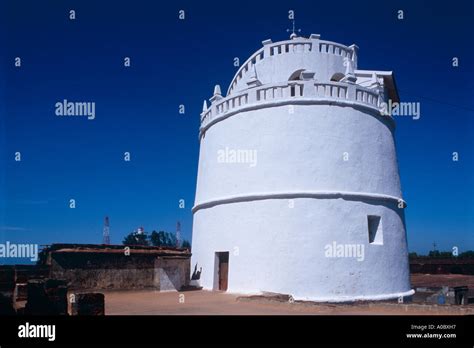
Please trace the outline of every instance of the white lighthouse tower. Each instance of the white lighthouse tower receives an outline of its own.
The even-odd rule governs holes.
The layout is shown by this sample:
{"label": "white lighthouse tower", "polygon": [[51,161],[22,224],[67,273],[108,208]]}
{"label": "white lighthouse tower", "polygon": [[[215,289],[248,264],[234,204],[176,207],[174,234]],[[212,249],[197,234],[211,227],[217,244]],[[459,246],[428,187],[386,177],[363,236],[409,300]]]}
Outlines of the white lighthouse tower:
{"label": "white lighthouse tower", "polygon": [[293,34],[289,40],[274,43],[268,39],[239,69],[232,80],[225,96],[217,85],[209,105],[205,102],[201,116],[199,165],[193,224],[193,263],[202,268],[200,283],[204,288],[240,293],[278,292],[291,295],[296,299],[325,301],[379,300],[411,295],[404,213],[405,203],[402,198],[394,138],[395,124],[393,118],[380,112],[381,106],[389,101],[398,102],[398,94],[391,71],[357,70],[357,47],[321,40],[319,35],[312,34],[308,39]]}

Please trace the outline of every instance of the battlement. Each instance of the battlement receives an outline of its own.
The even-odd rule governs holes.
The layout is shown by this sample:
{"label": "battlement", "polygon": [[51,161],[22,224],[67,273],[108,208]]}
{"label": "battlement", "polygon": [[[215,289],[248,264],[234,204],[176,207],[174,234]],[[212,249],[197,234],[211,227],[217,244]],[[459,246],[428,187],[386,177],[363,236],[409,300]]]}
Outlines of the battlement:
{"label": "battlement", "polygon": [[262,41],[263,47],[257,51],[239,68],[231,82],[227,91],[227,97],[238,90],[239,82],[244,79],[247,75],[253,71],[255,65],[264,60],[271,57],[278,58],[290,55],[293,60],[295,54],[302,56],[310,54],[327,55],[331,55],[339,57],[343,59],[347,58],[353,62],[354,68],[357,68],[357,52],[358,48],[356,45],[346,46],[335,42],[320,40],[318,34],[313,34],[308,38],[298,37],[288,40],[272,43],[271,40]]}
{"label": "battlement", "polygon": [[[272,84],[248,89],[213,102],[210,107],[201,113],[201,122],[200,133],[201,135],[210,127],[214,124],[240,112],[283,105],[307,105],[326,104],[348,106],[363,108],[376,115],[380,115],[380,104],[385,101],[384,95],[381,91],[343,82],[319,82],[312,80],[307,81],[289,81],[285,83]],[[391,125],[393,125],[393,120],[391,116],[382,116],[388,119]]]}

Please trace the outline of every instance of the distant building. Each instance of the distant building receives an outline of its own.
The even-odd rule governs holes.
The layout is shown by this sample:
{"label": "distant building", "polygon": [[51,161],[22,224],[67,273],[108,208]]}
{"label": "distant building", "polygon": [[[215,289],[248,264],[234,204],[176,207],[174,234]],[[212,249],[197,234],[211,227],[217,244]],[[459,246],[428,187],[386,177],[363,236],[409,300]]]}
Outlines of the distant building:
{"label": "distant building", "polygon": [[190,254],[188,250],[171,248],[139,246],[128,246],[129,253],[124,245],[62,244],[54,244],[42,250],[41,258],[42,264],[49,267],[51,278],[66,280],[70,288],[75,289],[134,289],[179,290],[189,284],[190,274]]}

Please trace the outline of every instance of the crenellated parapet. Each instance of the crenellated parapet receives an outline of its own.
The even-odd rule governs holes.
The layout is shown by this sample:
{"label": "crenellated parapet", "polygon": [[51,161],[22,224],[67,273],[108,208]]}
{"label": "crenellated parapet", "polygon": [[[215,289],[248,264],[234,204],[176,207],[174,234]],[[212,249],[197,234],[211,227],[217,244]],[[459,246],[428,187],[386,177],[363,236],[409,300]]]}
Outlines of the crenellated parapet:
{"label": "crenellated parapet", "polygon": [[[231,82],[227,91],[227,96],[247,87],[246,82],[250,74],[252,74],[256,65],[259,65],[265,71],[265,65],[278,66],[274,70],[281,74],[285,73],[287,68],[291,69],[291,61],[300,66],[304,64],[308,69],[315,68],[314,64],[316,64],[321,68],[326,68],[331,75],[337,72],[344,72],[342,65],[345,60],[349,60],[353,63],[353,68],[357,70],[357,54],[358,48],[356,45],[346,46],[335,42],[320,40],[319,34],[311,34],[310,38],[296,37],[290,40],[281,41],[274,43],[270,40],[262,41],[263,47],[257,51],[239,68]],[[274,75],[264,74],[269,77]],[[324,75],[325,72],[319,71]],[[278,82],[276,81],[267,81],[270,82]],[[333,58],[337,58],[334,62]]]}
{"label": "crenellated parapet", "polygon": [[329,104],[362,108],[387,123],[391,127],[395,127],[391,116],[382,116],[380,111],[381,105],[391,99],[398,102],[398,97],[392,72],[357,70],[358,45],[347,46],[334,42],[321,40],[319,35],[313,34],[308,38],[299,37],[292,35],[291,39],[274,43],[270,40],[262,41],[263,47],[257,51],[239,68],[229,86],[226,97],[222,96],[220,87],[216,85],[209,108],[205,101],[201,117],[200,135],[204,134],[206,130],[214,124],[240,112],[290,104],[294,105]]}
{"label": "crenellated parapet", "polygon": [[[209,108],[207,108],[207,103],[201,115],[201,122],[200,133],[202,134],[214,124],[234,115],[244,111],[267,108],[284,105],[311,105],[326,104],[356,107],[364,109],[376,116],[382,117],[380,110],[381,103],[385,102],[384,95],[380,89],[373,89],[353,84],[341,82],[319,82],[312,80],[307,81],[289,81],[285,83],[280,83],[251,88],[228,96],[215,99]],[[392,116],[382,116],[387,119],[390,126],[394,126]]]}

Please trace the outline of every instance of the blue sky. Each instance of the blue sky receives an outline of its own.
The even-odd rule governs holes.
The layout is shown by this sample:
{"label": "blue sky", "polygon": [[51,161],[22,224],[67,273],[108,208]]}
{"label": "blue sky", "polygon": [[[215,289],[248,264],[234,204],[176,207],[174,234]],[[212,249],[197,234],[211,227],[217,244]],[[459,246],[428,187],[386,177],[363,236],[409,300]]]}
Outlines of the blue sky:
{"label": "blue sky", "polygon": [[[73,1],[2,1],[0,12],[0,101],[0,241],[46,244],[56,242],[101,243],[104,215],[110,217],[112,243],[119,244],[126,234],[143,225],[146,231],[161,230],[174,231],[177,219],[181,221],[183,237],[191,240],[192,216],[199,148],[198,131],[202,101],[211,96],[214,84],[219,83],[225,92],[237,68],[232,65],[235,56],[244,62],[268,37],[275,41],[288,38],[288,10],[294,10],[301,35],[320,33],[323,39],[359,46],[359,69],[394,70],[401,100],[421,103],[421,119],[397,118],[396,138],[403,193],[408,205],[406,216],[410,251],[427,252],[435,241],[440,249],[474,249],[474,163],[473,40],[472,21],[474,10],[471,1],[453,1],[443,4],[426,1],[367,2],[249,1],[231,2],[177,1],[170,3],[147,1],[121,2]],[[55,102],[63,100],[96,102],[96,119],[55,117]],[[14,68],[14,57],[22,57],[22,68]],[[123,68],[123,57],[131,57],[131,68]],[[15,151],[21,151],[22,162],[14,162]],[[131,153],[131,162],[125,162],[122,155],[127,151]],[[452,68],[452,57],[459,57],[459,67]],[[185,10],[185,20],[178,20],[178,10]],[[397,20],[398,9],[404,10],[404,20]],[[459,152],[459,162],[452,162],[453,151]],[[69,209],[70,198],[76,199],[76,209]],[[73,22],[68,17],[71,8],[77,12]],[[178,114],[179,104],[185,105],[185,115]],[[185,209],[178,208],[180,198],[185,200]]]}

